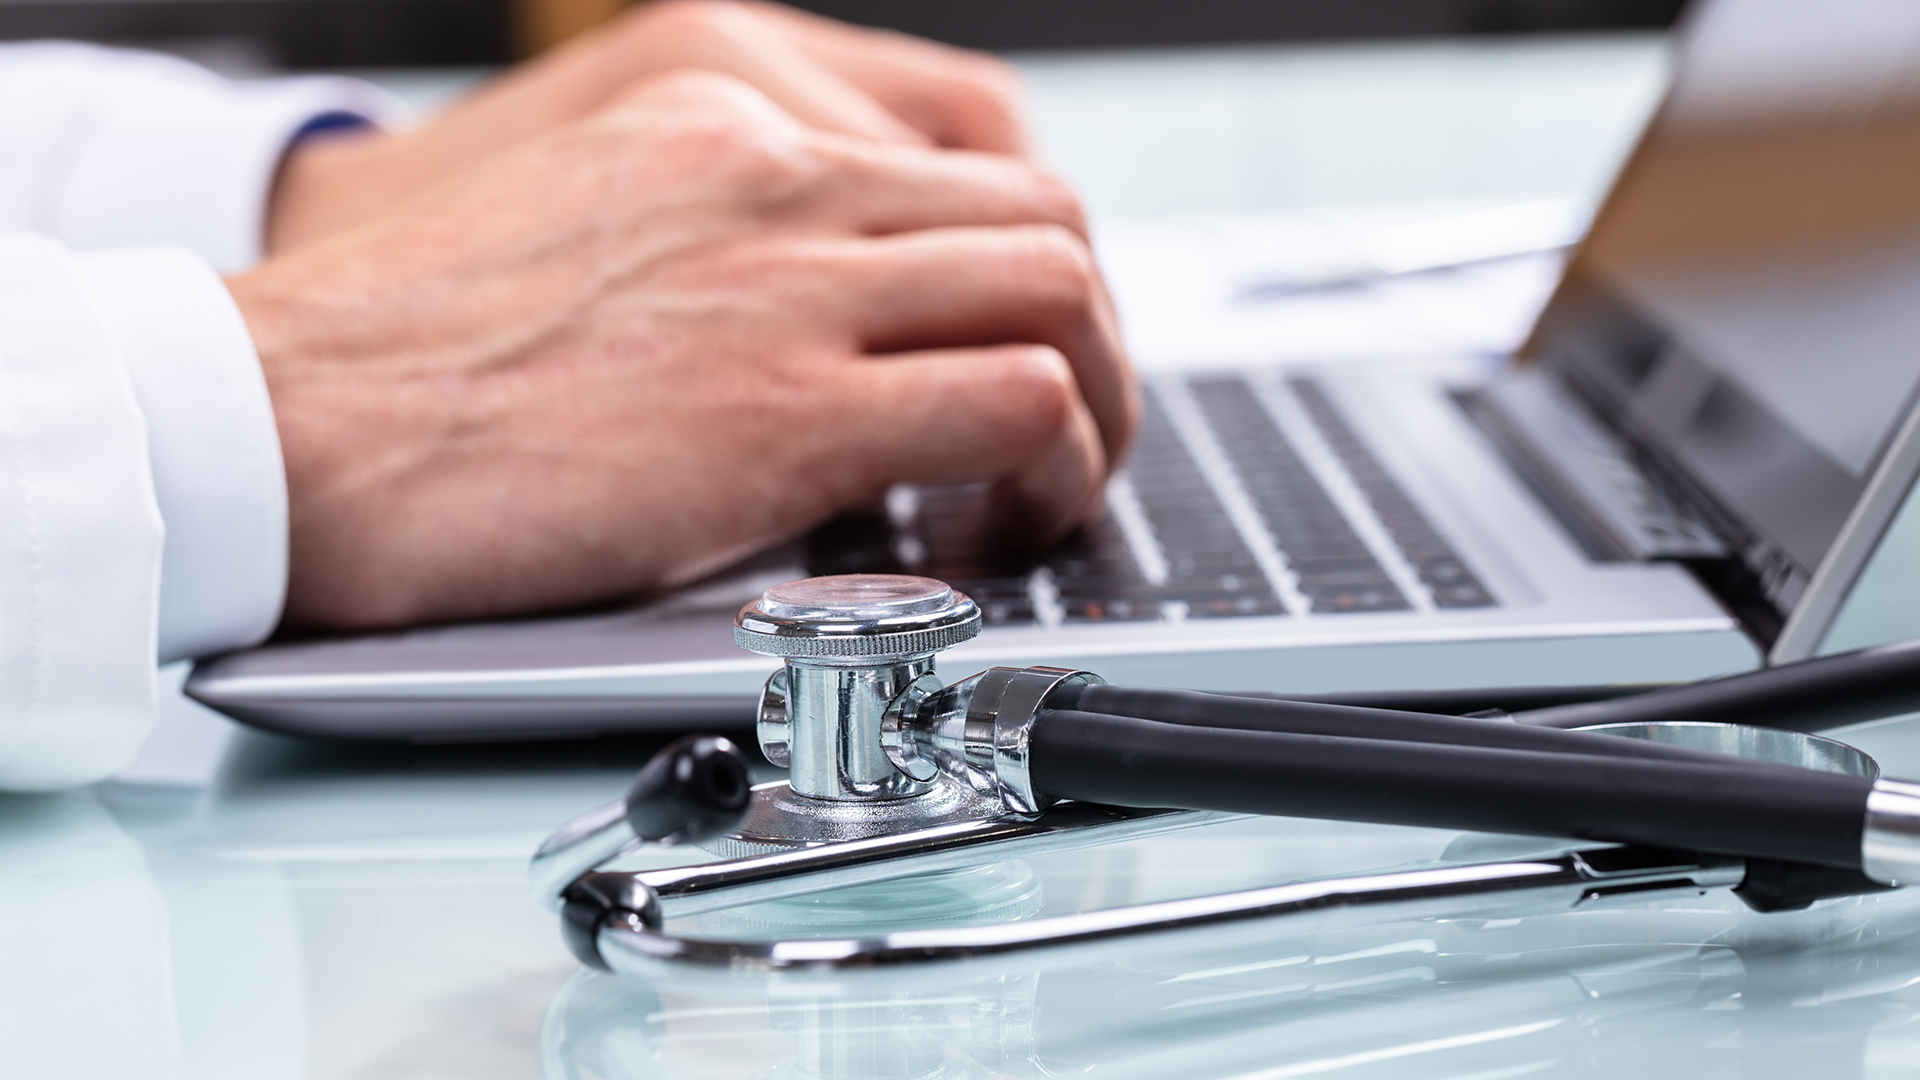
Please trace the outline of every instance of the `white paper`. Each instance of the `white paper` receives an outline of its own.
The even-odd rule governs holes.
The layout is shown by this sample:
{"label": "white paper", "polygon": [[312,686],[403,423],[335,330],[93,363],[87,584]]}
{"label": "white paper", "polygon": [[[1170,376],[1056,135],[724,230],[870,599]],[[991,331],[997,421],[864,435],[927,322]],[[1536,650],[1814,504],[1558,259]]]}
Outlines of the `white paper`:
{"label": "white paper", "polygon": [[1128,348],[1143,371],[1303,362],[1398,359],[1444,355],[1505,356],[1521,343],[1558,279],[1563,257],[1558,252],[1501,259],[1449,269],[1385,276],[1353,285],[1285,292],[1271,283],[1325,277],[1331,269],[1361,263],[1382,232],[1472,209],[1458,204],[1287,214],[1244,214],[1104,221],[1093,229],[1096,252],[1115,298]]}

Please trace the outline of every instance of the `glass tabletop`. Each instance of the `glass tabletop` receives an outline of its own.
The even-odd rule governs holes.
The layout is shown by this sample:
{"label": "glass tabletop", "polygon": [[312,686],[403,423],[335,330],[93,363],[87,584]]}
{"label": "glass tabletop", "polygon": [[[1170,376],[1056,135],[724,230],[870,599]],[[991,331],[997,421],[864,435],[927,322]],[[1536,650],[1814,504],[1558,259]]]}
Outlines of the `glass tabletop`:
{"label": "glass tabletop", "polygon": [[[641,981],[580,969],[526,889],[526,855],[548,828],[621,792],[650,745],[365,750],[241,733],[229,743],[217,778],[204,788],[127,783],[0,804],[3,1026],[5,1075],[240,1077],[1043,1077],[1070,1074],[1157,1077],[1421,1076],[1870,1077],[1909,1075],[1920,1054],[1920,892],[1827,902],[1805,912],[1759,916],[1725,893],[1654,895],[1453,919],[1444,911],[1391,921],[1281,920],[1208,934],[1141,938],[1063,957],[1024,955],[852,975],[767,977],[687,971]],[[842,935],[964,918],[1017,918],[1086,910],[1368,870],[1523,857],[1559,849],[1545,841],[1282,819],[1243,821],[999,865],[969,881],[905,882],[673,921],[675,931],[742,936]],[[1897,722],[1847,733],[1894,775],[1920,775],[1920,724]],[[983,901],[971,908],[949,902],[969,890]],[[646,854],[663,866],[688,853]]]}

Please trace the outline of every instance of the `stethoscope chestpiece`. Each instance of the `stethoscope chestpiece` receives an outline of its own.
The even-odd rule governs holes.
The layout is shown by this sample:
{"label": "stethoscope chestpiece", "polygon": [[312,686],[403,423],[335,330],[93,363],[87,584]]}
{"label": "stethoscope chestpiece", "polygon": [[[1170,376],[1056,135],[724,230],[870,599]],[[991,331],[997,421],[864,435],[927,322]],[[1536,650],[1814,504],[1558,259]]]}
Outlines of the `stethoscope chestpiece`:
{"label": "stethoscope chestpiece", "polygon": [[933,674],[935,653],[979,635],[981,611],[971,599],[939,580],[901,575],[858,574],[811,578],[777,585],[739,611],[734,628],[735,640],[743,649],[782,658],[785,664],[766,682],[757,719],[757,736],[769,761],[789,768],[791,793],[806,799],[847,803],[899,800],[927,794],[935,788],[932,777],[917,779],[900,770],[885,753],[880,740],[882,719],[893,702],[914,685],[939,685]]}
{"label": "stethoscope chestpiece", "polygon": [[981,611],[971,599],[939,580],[901,575],[859,574],[808,578],[775,586],[739,611],[734,628],[735,643],[749,651],[807,662],[860,666],[896,660],[927,657],[977,636],[981,628]]}

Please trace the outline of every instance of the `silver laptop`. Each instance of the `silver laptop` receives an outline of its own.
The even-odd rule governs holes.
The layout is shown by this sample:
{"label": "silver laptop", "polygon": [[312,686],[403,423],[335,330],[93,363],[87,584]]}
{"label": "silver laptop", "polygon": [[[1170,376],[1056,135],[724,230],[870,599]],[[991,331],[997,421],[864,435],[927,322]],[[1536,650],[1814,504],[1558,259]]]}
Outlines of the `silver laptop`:
{"label": "silver laptop", "polygon": [[989,628],[942,661],[955,676],[995,663],[1088,667],[1119,683],[1318,695],[1352,689],[1632,683],[1696,678],[1811,655],[1920,471],[1920,7],[1887,0],[1730,0],[1695,9],[1684,32],[1677,83],[1608,197],[1516,366],[1493,379],[1476,359],[1184,372],[1148,379],[1145,424],[1128,468],[1111,482],[1107,515],[1049,557],[1017,559],[982,538],[977,489],[898,489],[875,514],[847,518],[696,587],[626,609],[334,640],[280,642],[199,665],[187,687],[193,697],[246,721],[304,734],[421,740],[559,737],[747,723],[771,662],[730,644],[730,615],[770,584],[813,573],[907,572],[944,578],[981,602]]}

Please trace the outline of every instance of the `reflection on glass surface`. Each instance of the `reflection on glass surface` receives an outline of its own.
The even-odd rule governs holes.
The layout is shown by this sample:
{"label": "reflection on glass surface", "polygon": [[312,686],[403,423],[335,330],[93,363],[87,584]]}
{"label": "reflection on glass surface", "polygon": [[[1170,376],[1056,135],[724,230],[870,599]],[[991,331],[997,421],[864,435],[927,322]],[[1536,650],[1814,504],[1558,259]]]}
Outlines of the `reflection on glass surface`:
{"label": "reflection on glass surface", "polygon": [[1115,951],[1099,962],[1053,967],[1007,961],[828,979],[695,977],[650,985],[582,971],[553,999],[541,1031],[542,1080],[625,1080],[642,1077],[916,1078],[1091,1075],[1126,1077],[1417,1076],[1421,1077],[1590,1076],[1867,1077],[1919,1053],[1920,900],[1898,896],[1835,903],[1791,916],[1753,916],[1728,897],[1634,904],[1497,920],[1427,920],[1323,930],[1304,935],[1242,933],[1208,947],[1164,942]]}
{"label": "reflection on glass surface", "polygon": [[[1008,961],[830,980],[690,977],[646,986],[580,970],[526,890],[526,857],[544,829],[624,788],[647,749],[606,756],[592,748],[357,752],[245,734],[213,790],[112,785],[100,795],[0,803],[0,893],[8,919],[0,991],[9,1006],[58,999],[72,1008],[0,1012],[35,1018],[40,1038],[0,1040],[0,1075],[366,1078],[405,1077],[685,1078],[774,1077],[1420,1077],[1873,1078],[1907,1076],[1920,1056],[1920,893],[1835,902],[1797,915],[1754,916],[1728,897],[1643,902],[1510,919],[1256,929],[1197,939],[1134,942],[1070,962]],[[1271,818],[1028,861],[1040,893],[1040,916],[1387,867],[1525,857],[1557,849],[1546,841]],[[1920,773],[1920,725],[1887,725],[1850,738],[1898,774]],[[813,915],[762,904],[755,934],[784,935]],[[76,1045],[125,1064],[61,1070]],[[867,912],[867,926],[898,925],[898,909]],[[27,1047],[44,1056],[16,1068]]]}
{"label": "reflection on glass surface", "polygon": [[[540,1030],[542,1080],[635,1080],[643,1078],[1038,1078],[1058,1076],[1281,1078],[1303,1076],[1494,1078],[1511,1076],[1837,1078],[1894,1076],[1920,1057],[1920,897],[1908,892],[1830,902],[1801,913],[1756,915],[1728,895],[1631,897],[1511,918],[1415,919],[1371,924],[1273,923],[1134,940],[1092,954],[1018,955],[909,969],[759,977],[692,969],[645,982],[582,970],[553,997]],[[1048,915],[1365,870],[1541,855],[1563,848],[1548,840],[1261,818],[1143,841],[1029,859]],[[674,919],[673,931],[805,937],[809,915],[769,903],[724,929]],[[941,920],[869,905],[863,924],[846,902],[832,932],[843,936]],[[1896,762],[1912,760],[1920,742],[1888,730],[1870,748]],[[910,896],[914,881],[891,883]]]}
{"label": "reflection on glass surface", "polygon": [[167,908],[140,847],[116,823],[90,791],[42,795],[0,793],[0,1076],[137,1075],[172,1080],[188,1076],[181,1026],[170,991]]}
{"label": "reflection on glass surface", "polygon": [[[105,828],[40,836],[79,871],[63,890],[28,884],[70,915],[63,923],[36,919],[7,892],[10,870],[23,865],[5,843],[8,808],[0,804],[0,914],[39,941],[45,970],[64,971],[63,981],[21,980],[15,952],[0,940],[0,1007],[27,1000],[36,1009],[0,1009],[0,1077],[177,1077],[183,1080],[322,1080],[383,1077],[519,1078],[531,1074],[538,1016],[575,968],[549,916],[532,903],[526,887],[526,858],[544,830],[576,808],[624,789],[654,746],[572,745],[493,748],[356,747],[314,743],[243,731],[235,734],[217,778],[207,787],[114,783],[98,791]],[[33,1016],[49,1066],[15,1067],[21,1042],[6,1038],[6,1016]],[[177,1068],[151,1049],[161,1034],[176,1045]],[[93,1068],[73,1048],[127,1064]],[[100,853],[114,853],[126,870],[109,874]],[[136,868],[147,883],[139,890],[121,882]]]}

